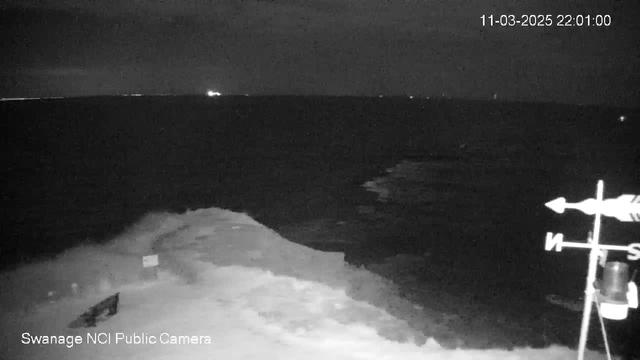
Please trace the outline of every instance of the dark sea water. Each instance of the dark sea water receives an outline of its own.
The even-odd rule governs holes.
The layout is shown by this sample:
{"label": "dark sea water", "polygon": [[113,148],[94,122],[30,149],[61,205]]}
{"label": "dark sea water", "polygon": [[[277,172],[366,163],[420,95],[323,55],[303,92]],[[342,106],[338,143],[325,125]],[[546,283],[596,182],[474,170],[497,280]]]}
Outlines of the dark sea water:
{"label": "dark sea water", "polygon": [[[344,251],[349,262],[364,265],[398,254],[425,254],[440,267],[451,268],[456,277],[439,279],[444,292],[464,288],[467,293],[482,294],[498,307],[508,303],[516,309],[527,309],[548,294],[579,298],[584,288],[587,251],[568,249],[560,253],[544,251],[545,232],[562,232],[568,239],[585,239],[594,219],[574,210],[557,216],[543,204],[561,196],[574,203],[595,196],[597,179],[605,180],[605,197],[616,197],[624,193],[640,194],[640,112],[626,109],[545,104],[387,98],[289,97],[110,97],[0,103],[4,137],[2,176],[4,180],[0,257],[4,268],[62,251],[85,240],[107,241],[149,212],[218,207],[245,212],[294,241],[323,250]],[[603,218],[602,242],[625,245],[640,240],[640,225]],[[392,187],[391,196],[384,201],[363,186],[367,181]],[[404,162],[406,172],[389,170]],[[627,115],[625,123],[618,120],[620,115]]]}

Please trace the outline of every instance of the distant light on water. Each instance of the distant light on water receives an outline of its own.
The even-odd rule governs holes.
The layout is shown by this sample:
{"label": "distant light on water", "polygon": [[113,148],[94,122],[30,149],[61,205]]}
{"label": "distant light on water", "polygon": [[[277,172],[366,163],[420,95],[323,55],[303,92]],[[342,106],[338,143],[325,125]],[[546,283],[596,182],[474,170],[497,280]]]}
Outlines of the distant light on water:
{"label": "distant light on water", "polygon": [[221,96],[221,94],[222,93],[218,92],[212,90],[208,90],[206,94],[208,95],[206,96],[212,97],[217,96]]}
{"label": "distant light on water", "polygon": [[618,118],[620,122],[623,122],[628,118],[624,115],[620,115],[622,116],[618,116],[620,117]]}
{"label": "distant light on water", "polygon": [[40,100],[59,99],[64,99],[64,97],[21,97],[19,98],[0,98],[0,101],[15,101],[34,100]]}
{"label": "distant light on water", "polygon": [[15,101],[32,100],[38,100],[41,98],[2,98],[0,101]]}

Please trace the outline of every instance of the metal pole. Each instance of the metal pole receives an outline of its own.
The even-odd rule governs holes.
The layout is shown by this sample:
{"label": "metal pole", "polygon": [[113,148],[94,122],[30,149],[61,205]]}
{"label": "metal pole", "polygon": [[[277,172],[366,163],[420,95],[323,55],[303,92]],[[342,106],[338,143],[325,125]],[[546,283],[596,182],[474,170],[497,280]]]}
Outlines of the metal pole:
{"label": "metal pole", "polygon": [[593,285],[596,279],[596,275],[599,251],[598,247],[601,218],[601,207],[603,199],[603,180],[598,180],[597,187],[596,209],[595,214],[593,234],[591,242],[594,246],[591,250],[589,258],[589,265],[585,293],[585,299],[579,344],[578,355],[578,360],[583,360],[586,347],[588,333],[594,294],[595,290]]}
{"label": "metal pole", "polygon": [[595,247],[599,250],[614,250],[627,251],[627,253],[630,249],[630,246],[610,245],[603,245],[595,246],[590,244],[578,243],[573,243],[563,242],[562,244],[562,248],[568,247],[577,248],[584,248],[591,249]]}

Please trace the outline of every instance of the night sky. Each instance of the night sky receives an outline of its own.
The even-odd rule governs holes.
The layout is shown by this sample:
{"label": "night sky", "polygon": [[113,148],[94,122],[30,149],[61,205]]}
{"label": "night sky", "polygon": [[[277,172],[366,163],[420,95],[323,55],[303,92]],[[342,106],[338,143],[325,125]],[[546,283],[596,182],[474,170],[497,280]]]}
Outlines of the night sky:
{"label": "night sky", "polygon": [[[496,92],[499,99],[632,106],[640,106],[640,0],[584,0],[578,1],[532,0],[503,1],[495,0],[391,0],[2,0],[0,4],[0,97],[82,96],[133,93],[156,94],[204,94],[208,88],[226,94],[412,95],[425,97],[444,94],[451,97],[490,99]],[[551,14],[554,25],[549,27],[483,26],[481,16],[493,14],[496,21],[501,14],[528,15]],[[557,27],[559,14],[579,15],[611,15],[611,26]]]}

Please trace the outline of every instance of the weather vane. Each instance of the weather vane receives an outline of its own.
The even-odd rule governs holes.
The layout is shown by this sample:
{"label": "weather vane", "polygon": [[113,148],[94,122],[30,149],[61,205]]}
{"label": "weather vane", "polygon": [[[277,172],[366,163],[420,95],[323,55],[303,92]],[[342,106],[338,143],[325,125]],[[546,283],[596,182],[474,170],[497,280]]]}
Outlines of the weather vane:
{"label": "weather vane", "polygon": [[[622,320],[627,317],[628,308],[638,308],[638,292],[636,284],[629,280],[628,264],[620,262],[606,262],[607,250],[619,250],[628,252],[627,258],[632,261],[640,259],[640,243],[636,243],[625,246],[599,244],[599,235],[602,215],[610,217],[614,217],[623,222],[640,222],[640,196],[626,194],[614,199],[603,200],[604,183],[601,179],[597,185],[597,194],[596,199],[587,199],[578,203],[567,203],[565,198],[559,198],[544,204],[561,215],[566,209],[574,209],[579,210],[589,215],[595,215],[594,226],[593,230],[590,234],[588,243],[565,242],[561,233],[555,234],[548,232],[546,236],[545,250],[550,251],[554,249],[559,252],[564,247],[591,248],[585,293],[585,298],[579,345],[578,359],[583,360],[585,351],[591,313],[592,303],[596,301],[600,315],[606,318],[617,320]],[[604,272],[602,281],[595,280],[599,256],[601,258],[600,265],[604,267]],[[607,352],[609,352],[606,334],[603,333]]]}

